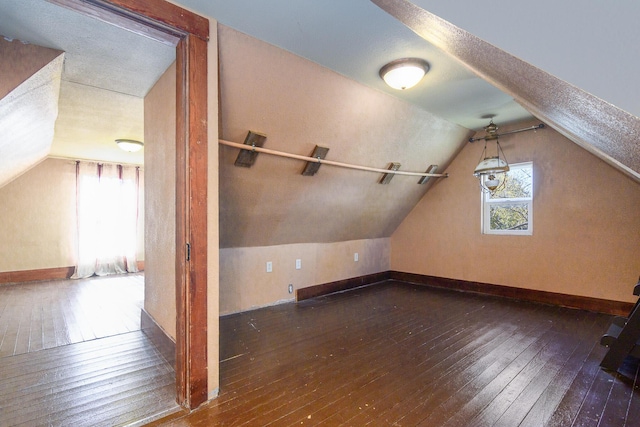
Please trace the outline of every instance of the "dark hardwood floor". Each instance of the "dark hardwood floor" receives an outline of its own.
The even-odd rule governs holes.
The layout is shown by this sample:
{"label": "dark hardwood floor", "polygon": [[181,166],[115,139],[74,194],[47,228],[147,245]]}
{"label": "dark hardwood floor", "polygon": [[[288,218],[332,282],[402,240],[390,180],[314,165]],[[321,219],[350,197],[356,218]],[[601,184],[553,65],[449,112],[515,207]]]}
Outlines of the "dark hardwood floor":
{"label": "dark hardwood floor", "polygon": [[130,274],[110,277],[5,285],[0,288],[0,426],[97,426],[140,425],[177,410],[175,386],[175,371],[140,329],[140,310],[144,293],[144,274]]}
{"label": "dark hardwood floor", "polygon": [[133,331],[140,330],[140,310],[143,304],[144,294],[144,273],[138,273],[103,277],[95,277],[79,280],[60,280],[14,284],[0,286],[0,358],[91,340]]}
{"label": "dark hardwood floor", "polygon": [[499,426],[640,426],[640,393],[637,387],[638,362],[629,359],[618,374],[599,369],[599,363],[606,351],[598,342],[611,320],[611,316],[582,311],[393,282],[388,282],[343,293],[226,316],[221,319],[221,392],[218,399],[184,417],[157,421],[153,425],[189,426]]}

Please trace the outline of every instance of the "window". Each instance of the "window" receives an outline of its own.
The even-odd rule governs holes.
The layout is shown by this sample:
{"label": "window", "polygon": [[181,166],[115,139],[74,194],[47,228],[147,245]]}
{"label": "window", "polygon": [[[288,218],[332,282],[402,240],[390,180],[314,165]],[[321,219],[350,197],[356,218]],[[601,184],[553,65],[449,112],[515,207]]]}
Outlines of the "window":
{"label": "window", "polygon": [[532,235],[533,197],[533,167],[532,162],[509,165],[510,169],[506,175],[504,188],[493,193],[482,192],[482,199],[483,207],[482,212],[482,234],[528,235]]}

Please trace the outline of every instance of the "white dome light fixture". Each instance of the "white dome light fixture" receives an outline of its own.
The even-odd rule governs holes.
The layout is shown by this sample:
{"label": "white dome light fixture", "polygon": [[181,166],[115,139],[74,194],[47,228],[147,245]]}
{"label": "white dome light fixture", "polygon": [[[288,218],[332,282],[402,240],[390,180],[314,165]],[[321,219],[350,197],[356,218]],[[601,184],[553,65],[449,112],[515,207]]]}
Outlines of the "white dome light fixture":
{"label": "white dome light fixture", "polygon": [[404,90],[412,87],[419,83],[430,68],[429,64],[425,60],[417,58],[403,58],[392,61],[381,68],[379,72],[380,77],[391,87],[398,90]]}
{"label": "white dome light fixture", "polygon": [[136,152],[142,149],[144,145],[143,142],[135,140],[127,139],[116,139],[115,141],[119,148],[120,148],[125,151],[130,152]]}

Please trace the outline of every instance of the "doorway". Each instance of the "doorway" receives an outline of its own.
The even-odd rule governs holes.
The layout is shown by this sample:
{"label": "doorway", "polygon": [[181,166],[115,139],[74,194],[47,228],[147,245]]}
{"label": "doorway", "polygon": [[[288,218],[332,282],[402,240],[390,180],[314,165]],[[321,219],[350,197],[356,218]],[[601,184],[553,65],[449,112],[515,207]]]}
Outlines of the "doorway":
{"label": "doorway", "polygon": [[176,157],[175,170],[176,214],[175,259],[168,261],[175,264],[176,276],[175,290],[176,300],[176,368],[177,400],[185,408],[194,408],[207,399],[207,165],[207,55],[208,21],[169,3],[157,1],[152,4],[137,0],[92,1],[69,0],[50,0],[50,2],[92,16],[130,31],[174,45],[176,52]]}
{"label": "doorway", "polygon": [[149,3],[132,0],[92,0],[84,2],[77,0],[52,0],[52,2],[104,20],[119,27],[176,45],[176,258],[176,382],[178,403],[185,408],[195,408],[208,399],[207,364],[207,180],[208,155],[207,144],[207,43],[209,36],[209,22],[205,19],[165,1]]}

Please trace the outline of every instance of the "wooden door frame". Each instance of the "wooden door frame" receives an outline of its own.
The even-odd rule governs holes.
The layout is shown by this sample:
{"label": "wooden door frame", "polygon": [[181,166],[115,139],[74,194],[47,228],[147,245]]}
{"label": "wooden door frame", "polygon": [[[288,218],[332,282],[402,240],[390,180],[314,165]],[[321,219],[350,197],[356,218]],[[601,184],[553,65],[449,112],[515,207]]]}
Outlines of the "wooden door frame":
{"label": "wooden door frame", "polygon": [[207,44],[209,37],[209,20],[163,0],[47,0],[54,3],[171,45],[176,46],[176,102],[176,330],[176,390],[178,403],[184,408],[193,409],[208,399],[207,363],[207,170],[208,166],[207,113]]}

